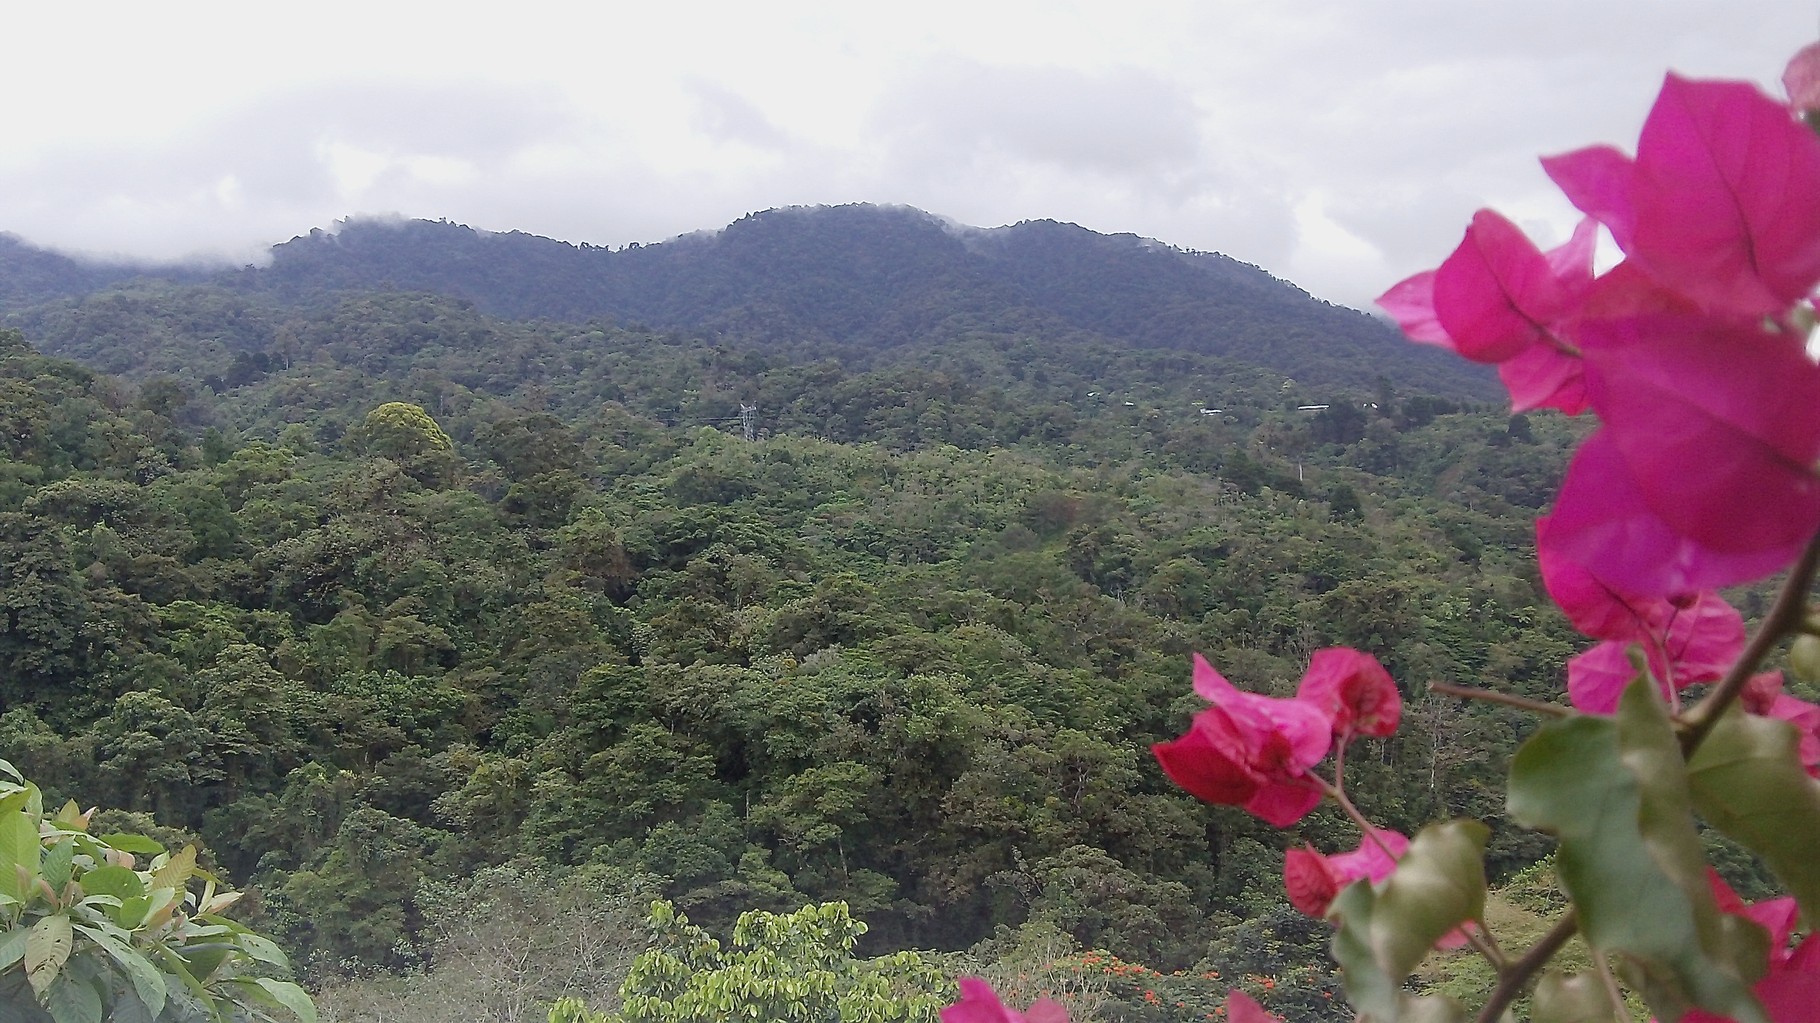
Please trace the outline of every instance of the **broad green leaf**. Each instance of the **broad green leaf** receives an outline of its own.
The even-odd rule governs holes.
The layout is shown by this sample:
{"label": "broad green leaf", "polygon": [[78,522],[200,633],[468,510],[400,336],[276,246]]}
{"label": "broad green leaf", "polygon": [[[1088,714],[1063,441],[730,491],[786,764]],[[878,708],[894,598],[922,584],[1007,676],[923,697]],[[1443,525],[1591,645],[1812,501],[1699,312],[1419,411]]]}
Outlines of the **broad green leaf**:
{"label": "broad green leaf", "polygon": [[120,866],[104,865],[85,872],[79,879],[79,883],[85,894],[110,896],[123,900],[143,896],[145,892],[144,884],[136,872]]}
{"label": "broad green leaf", "polygon": [[164,852],[164,846],[152,839],[138,835],[121,833],[98,836],[98,839],[114,849],[139,855],[157,855]]}
{"label": "broad green leaf", "polygon": [[1582,931],[1593,948],[1616,956],[1625,974],[1660,1018],[1676,1018],[1696,1005],[1747,1023],[1767,1023],[1749,988],[1763,960],[1734,959],[1736,929],[1723,923],[1704,876],[1705,861],[1692,816],[1686,770],[1664,706],[1646,677],[1627,687],[1615,718],[1575,716],[1547,723],[1521,747],[1512,762],[1508,807],[1516,822],[1557,836],[1556,873],[1577,909]]}
{"label": "broad green leaf", "polygon": [[317,1023],[316,1011],[312,1001],[302,988],[293,983],[265,978],[252,978],[250,982],[261,989],[274,1001],[292,1013],[303,1023]]}
{"label": "broad green leaf", "polygon": [[1485,894],[1483,851],[1488,830],[1477,821],[1452,821],[1428,826],[1418,834],[1390,877],[1375,887],[1365,880],[1350,885],[1334,902],[1328,916],[1340,924],[1331,946],[1342,968],[1349,998],[1365,1017],[1379,1023],[1404,1020],[1448,1020],[1465,1018],[1458,1005],[1439,998],[1412,999],[1401,987],[1406,978],[1440,939],[1466,922],[1482,919]]}
{"label": "broad green leaf", "polygon": [[1550,970],[1542,976],[1535,989],[1531,1007],[1531,1023],[1630,1023],[1629,1018],[1617,1015],[1605,985],[1596,973],[1588,972],[1566,975]]}
{"label": "broad green leaf", "polygon": [[20,928],[10,932],[0,943],[0,972],[6,971],[23,958],[30,933],[28,929]]}
{"label": "broad green leaf", "polygon": [[1758,854],[1795,897],[1808,921],[1820,920],[1820,807],[1820,782],[1809,777],[1797,757],[1797,731],[1785,722],[1733,711],[1719,720],[1689,763],[1689,781],[1695,808],[1715,828]]}
{"label": "broad green leaf", "polygon": [[44,1006],[56,1023],[102,1023],[103,1004],[99,994],[91,983],[66,974],[58,979],[43,1002]]}
{"label": "broad green leaf", "polygon": [[4,774],[11,777],[17,782],[22,784],[26,781],[23,776],[12,763],[0,758],[0,774]]}
{"label": "broad green leaf", "polygon": [[17,788],[0,796],[0,813],[26,812],[31,796],[30,790],[25,788]]}
{"label": "broad green leaf", "polygon": [[0,891],[23,903],[29,898],[29,892],[35,889],[39,870],[41,847],[36,822],[19,809],[0,814]]}
{"label": "broad green leaf", "polygon": [[71,878],[74,849],[74,841],[63,840],[55,843],[44,854],[41,865],[42,875],[53,891],[61,895]]}
{"label": "broad green leaf", "polygon": [[107,1018],[107,1023],[156,1023],[157,1017],[131,992],[123,992],[115,1001]]}
{"label": "broad green leaf", "polygon": [[159,894],[164,893],[168,902],[169,889],[162,889],[144,896],[132,897],[123,900],[120,909],[114,917],[116,924],[128,930],[138,930],[160,902]]}
{"label": "broad green leaf", "polygon": [[164,972],[169,975],[176,976],[195,997],[206,1003],[213,1002],[207,990],[190,972],[186,963],[167,946],[157,945],[154,950]]}
{"label": "broad green leaf", "polygon": [[282,968],[288,968],[290,964],[286,956],[276,943],[259,935],[249,932],[242,932],[237,937],[240,947],[256,960]]}
{"label": "broad green leaf", "polygon": [[151,880],[152,886],[183,890],[191,876],[196,872],[196,863],[197,849],[193,844],[185,847],[182,851],[169,857],[167,861],[153,870]]}
{"label": "broad green leaf", "polygon": [[53,818],[53,823],[62,829],[74,831],[86,831],[87,822],[78,804],[73,800],[68,800]]}
{"label": "broad green leaf", "polygon": [[145,956],[105,932],[77,924],[74,928],[108,953],[126,974],[138,998],[151,1012],[154,1017],[162,1011],[168,992],[164,976]]}
{"label": "broad green leaf", "polygon": [[73,944],[72,924],[69,916],[57,914],[40,919],[30,930],[24,953],[24,962],[28,981],[39,998],[43,999],[69,959]]}
{"label": "broad green leaf", "polygon": [[176,950],[185,963],[191,975],[200,980],[208,980],[225,961],[232,950],[231,946],[220,944],[203,944],[189,943]]}

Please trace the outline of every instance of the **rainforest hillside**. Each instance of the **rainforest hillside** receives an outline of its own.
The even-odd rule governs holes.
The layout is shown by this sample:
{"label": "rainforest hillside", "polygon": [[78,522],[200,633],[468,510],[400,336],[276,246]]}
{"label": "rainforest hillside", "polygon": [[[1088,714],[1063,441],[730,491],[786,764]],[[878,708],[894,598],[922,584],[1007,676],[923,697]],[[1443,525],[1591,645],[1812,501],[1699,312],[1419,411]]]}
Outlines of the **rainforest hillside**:
{"label": "rainforest hillside", "polygon": [[[1295,1019],[1335,1019],[1324,926],[1283,905],[1280,871],[1286,841],[1338,849],[1348,826],[1323,810],[1286,835],[1237,811],[1201,805],[1165,783],[1147,748],[1180,732],[1195,707],[1187,666],[1199,650],[1242,686],[1286,692],[1316,648],[1348,644],[1376,653],[1403,686],[1408,724],[1348,761],[1352,790],[1374,820],[1406,830],[1440,814],[1491,821],[1497,880],[1524,886],[1543,845],[1502,826],[1501,765],[1529,719],[1427,692],[1440,679],[1552,700],[1577,639],[1539,592],[1530,533],[1583,426],[1553,415],[1511,417],[1470,388],[1424,389],[1386,358],[1320,360],[1314,336],[1294,342],[1312,368],[1293,377],[1236,349],[1116,342],[1115,332],[1159,329],[1140,314],[1087,308],[1040,272],[1016,285],[1054,308],[1019,325],[971,318],[858,343],[907,303],[879,298],[847,333],[795,336],[492,316],[480,298],[347,287],[284,295],[276,268],[208,282],[140,278],[13,309],[0,356],[0,752],[51,791],[141,815],[134,826],[198,836],[220,871],[259,893],[253,919],[299,955],[310,983],[386,993],[393,1008],[344,1019],[444,1019],[398,1007],[480,975],[448,922],[521,936],[576,986],[578,943],[545,939],[659,894],[714,929],[744,911],[843,900],[868,924],[867,953],[919,948],[1088,962],[1272,979],[1268,1004]],[[322,255],[364,239],[426,236],[555,252],[546,242],[437,225],[365,226],[297,245]],[[1289,286],[1216,260],[1096,236],[1090,242],[1269,296]],[[970,251],[1085,233],[1031,224],[978,238],[889,210]],[[1226,337],[1226,321],[1184,317],[1202,337]],[[1132,989],[1124,1019],[1159,1020]],[[1117,259],[1077,276],[1128,280]]]}

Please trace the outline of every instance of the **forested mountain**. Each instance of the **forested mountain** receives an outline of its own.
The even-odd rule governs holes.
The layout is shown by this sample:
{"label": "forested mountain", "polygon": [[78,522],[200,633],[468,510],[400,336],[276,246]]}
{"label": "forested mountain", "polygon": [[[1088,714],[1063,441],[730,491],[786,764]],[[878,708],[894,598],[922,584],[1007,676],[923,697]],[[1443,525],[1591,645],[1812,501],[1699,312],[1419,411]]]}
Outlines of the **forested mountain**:
{"label": "forested mountain", "polygon": [[[1328,305],[1259,269],[1216,254],[1187,252],[1131,235],[1104,235],[1071,225],[1041,220],[990,230],[961,227],[911,208],[863,206],[778,209],[749,216],[723,229],[621,250],[576,246],[521,233],[491,234],[440,221],[356,220],[273,247],[271,266],[216,274],[215,284],[264,304],[319,304],[346,293],[385,290],[430,292],[468,299],[482,312],[508,319],[599,320],[695,333],[742,343],[791,348],[839,346],[848,360],[903,347],[947,342],[970,335],[1066,337],[1124,348],[1178,350],[1269,370],[1304,383],[1367,386],[1384,374],[1415,388],[1461,397],[1494,398],[1490,374],[1404,343],[1393,329],[1359,312]],[[61,275],[16,297],[0,290],[0,302],[51,352],[74,340],[32,316],[17,317],[23,299],[43,298],[49,290],[76,300],[120,279],[121,267],[96,268],[64,260]],[[0,250],[0,281],[57,258],[16,247]]]}
{"label": "forested mountain", "polygon": [[201,280],[206,276],[203,272],[178,268],[152,268],[123,263],[112,263],[78,260],[31,246],[13,234],[0,232],[0,309],[10,309],[58,298],[83,295],[132,279],[146,277],[176,280]]}
{"label": "forested mountain", "polygon": [[[12,309],[27,334],[0,334],[0,754],[62,797],[143,814],[136,825],[201,836],[211,862],[258,893],[259,922],[304,961],[312,984],[400,971],[381,1010],[340,1020],[454,1020],[399,1006],[474,982],[449,914],[483,932],[515,920],[563,986],[584,984],[562,935],[641,925],[592,916],[661,894],[714,929],[741,912],[844,899],[871,927],[866,950],[973,948],[974,967],[1100,970],[1111,999],[1093,1019],[1201,1019],[1191,987],[1244,983],[1293,1020],[1337,1019],[1324,928],[1282,903],[1282,844],[1338,849],[1348,825],[1322,811],[1286,835],[1235,810],[1202,806],[1164,782],[1147,747],[1179,733],[1193,708],[1187,657],[1200,650],[1243,686],[1285,693],[1317,647],[1347,643],[1376,653],[1404,687],[1409,725],[1347,760],[1355,797],[1387,827],[1460,813],[1493,822],[1492,869],[1534,891],[1535,836],[1502,827],[1496,770],[1530,718],[1426,692],[1440,678],[1551,700],[1576,640],[1534,578],[1531,531],[1584,424],[1475,402],[1470,388],[1426,388],[1386,354],[1358,367],[1342,339],[1330,373],[1313,333],[1283,348],[1312,361],[1294,376],[1239,349],[1120,342],[1121,332],[1166,330],[1141,310],[1183,300],[1174,331],[1225,336],[1180,295],[1259,295],[1257,309],[1311,304],[1258,270],[1054,224],[958,233],[913,211],[850,209],[752,217],[718,235],[612,254],[437,224],[365,225],[282,248],[274,268],[198,282],[140,279]],[[644,310],[774,308],[686,328],[493,316],[484,306],[517,288],[562,292],[566,260],[612,257],[611,267],[695,266]],[[820,237],[871,231],[895,238],[907,261],[840,266]],[[1017,296],[1028,316],[1007,323],[1009,305],[942,306],[959,294]],[[383,265],[441,273],[359,291]],[[610,1000],[614,983],[597,961],[579,994]],[[548,257],[546,281],[530,259],[479,262],[494,247]],[[435,295],[463,273],[495,297]],[[1084,297],[1066,281],[1091,279],[1130,304]],[[598,296],[635,271],[617,270],[574,288]],[[821,325],[792,337],[764,333],[792,317]],[[1171,984],[1181,1007],[1144,999]]]}

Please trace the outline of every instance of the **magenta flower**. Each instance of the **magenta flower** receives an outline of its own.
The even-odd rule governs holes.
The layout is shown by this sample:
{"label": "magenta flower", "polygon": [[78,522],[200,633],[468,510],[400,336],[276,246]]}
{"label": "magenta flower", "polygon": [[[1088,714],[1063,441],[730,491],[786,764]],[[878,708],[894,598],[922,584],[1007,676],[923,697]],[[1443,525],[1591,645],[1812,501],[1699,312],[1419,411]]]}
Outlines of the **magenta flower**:
{"label": "magenta flower", "polygon": [[1333,733],[1337,738],[1358,734],[1384,738],[1394,733],[1400,723],[1401,701],[1400,692],[1388,673],[1373,656],[1348,648],[1326,648],[1315,652],[1297,691],[1296,699],[1317,706],[1331,719]]}
{"label": "magenta flower", "polygon": [[[1646,496],[1608,431],[1601,429],[1583,442],[1571,461],[1552,515],[1538,527],[1537,545],[1547,556],[1598,568],[1599,576],[1624,592],[1637,595],[1674,597],[1763,577],[1788,565],[1799,553],[1806,538],[1758,549],[1735,550],[1712,546],[1685,535],[1660,514]],[[1755,504],[1752,514],[1764,514],[1763,506],[1747,493],[1738,495],[1738,500]]]}
{"label": "magenta flower", "polygon": [[[1778,550],[1792,558],[1820,523],[1820,480],[1812,469],[1820,453],[1820,373],[1796,336],[1762,330],[1757,324],[1682,316],[1647,316],[1582,325],[1589,400],[1650,510],[1679,535],[1705,547],[1733,554]],[[1714,587],[1744,580],[1728,578]]]}
{"label": "magenta flower", "polygon": [[1151,749],[1167,775],[1187,792],[1208,803],[1239,806],[1280,828],[1297,822],[1318,804],[1322,793],[1307,771],[1327,755],[1333,732],[1333,720],[1318,704],[1301,699],[1280,699],[1245,692],[1234,687],[1197,654],[1193,658],[1195,691],[1212,705],[1196,715],[1188,732],[1175,741],[1155,744]]}
{"label": "magenta flower", "polygon": [[[1772,1023],[1820,1023],[1820,942],[1810,936],[1791,949],[1789,944],[1800,915],[1794,899],[1789,896],[1747,905],[1715,872],[1708,868],[1708,880],[1721,911],[1746,918],[1764,928],[1769,934],[1767,971],[1753,989]],[[1696,1008],[1682,1016],[1683,1023],[1728,1023],[1727,1018]]]}
{"label": "magenta flower", "polygon": [[1286,851],[1284,866],[1284,880],[1289,902],[1300,912],[1318,919],[1324,918],[1333,900],[1344,887],[1360,879],[1379,881],[1389,876],[1410,843],[1403,834],[1386,829],[1376,829],[1376,840],[1367,835],[1355,851],[1329,856],[1321,854],[1310,846]]}
{"label": "magenta flower", "polygon": [[[1640,648],[1666,699],[1673,703],[1676,693],[1690,685],[1720,679],[1743,649],[1746,635],[1741,615],[1714,592],[1706,591],[1673,600],[1657,597],[1634,597],[1626,595],[1583,566],[1561,558],[1551,547],[1543,546],[1539,560],[1544,582],[1550,595],[1579,631],[1605,641],[1569,661],[1568,689],[1572,705],[1587,713],[1613,713],[1624,688],[1637,673],[1628,654],[1633,645]],[[1549,519],[1538,520],[1538,532],[1548,531]]]}
{"label": "magenta flower", "polygon": [[1280,1018],[1267,1012],[1256,1000],[1241,990],[1234,988],[1229,990],[1226,1006],[1226,1015],[1227,1023],[1281,1023]]}
{"label": "magenta flower", "polygon": [[1820,282],[1820,139],[1790,116],[1788,108],[1746,83],[1687,80],[1669,75],[1646,121],[1633,161],[1610,147],[1593,147],[1543,161],[1546,170],[1576,206],[1605,225],[1625,255],[1664,287],[1687,297],[1703,311],[1719,315],[1779,316]]}
{"label": "magenta flower", "polygon": [[1789,695],[1783,690],[1783,675],[1778,671],[1754,675],[1741,693],[1740,702],[1747,712],[1788,722],[1796,729],[1798,738],[1797,753],[1804,767],[1810,775],[1820,777],[1820,706]]}
{"label": "magenta flower", "polygon": [[1060,1003],[1048,998],[1039,999],[1022,1013],[1005,1007],[989,984],[980,978],[966,977],[958,980],[962,998],[958,1002],[940,1011],[941,1023],[1068,1023],[1069,1017],[1066,1009]]}
{"label": "magenta flower", "polygon": [[1567,244],[1544,254],[1511,222],[1491,210],[1479,211],[1459,246],[1437,270],[1417,274],[1390,289],[1377,300],[1413,340],[1445,347],[1475,361],[1497,363],[1517,411],[1551,406],[1575,415],[1585,407],[1577,351],[1568,334],[1593,283],[1592,262],[1596,223],[1586,219]]}

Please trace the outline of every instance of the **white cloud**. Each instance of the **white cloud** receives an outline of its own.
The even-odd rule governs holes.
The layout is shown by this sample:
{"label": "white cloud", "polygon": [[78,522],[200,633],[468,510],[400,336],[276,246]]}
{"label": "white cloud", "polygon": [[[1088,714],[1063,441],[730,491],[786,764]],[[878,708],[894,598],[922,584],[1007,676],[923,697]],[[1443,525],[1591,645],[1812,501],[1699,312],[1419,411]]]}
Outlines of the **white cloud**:
{"label": "white cloud", "polygon": [[1535,165],[1535,155],[1598,141],[1630,142],[1664,68],[1773,82],[1784,57],[1820,30],[1812,11],[1776,0],[1541,0],[1497,7],[1446,0],[1072,0],[932,0],[909,8],[799,0],[650,4],[525,0],[511,8],[333,0],[277,8],[209,0],[160,7],[104,0],[90,5],[34,5],[8,14],[14,47],[0,67],[0,138],[0,227],[56,247],[164,258],[203,252],[244,260],[270,243],[359,211],[391,211],[606,244],[658,240],[772,206],[857,201],[909,203],[980,226],[1047,217],[1228,253],[1286,276],[1323,297],[1356,304],[1449,251],[1474,208],[1498,205],[1548,243],[1563,236],[1572,218]]}

